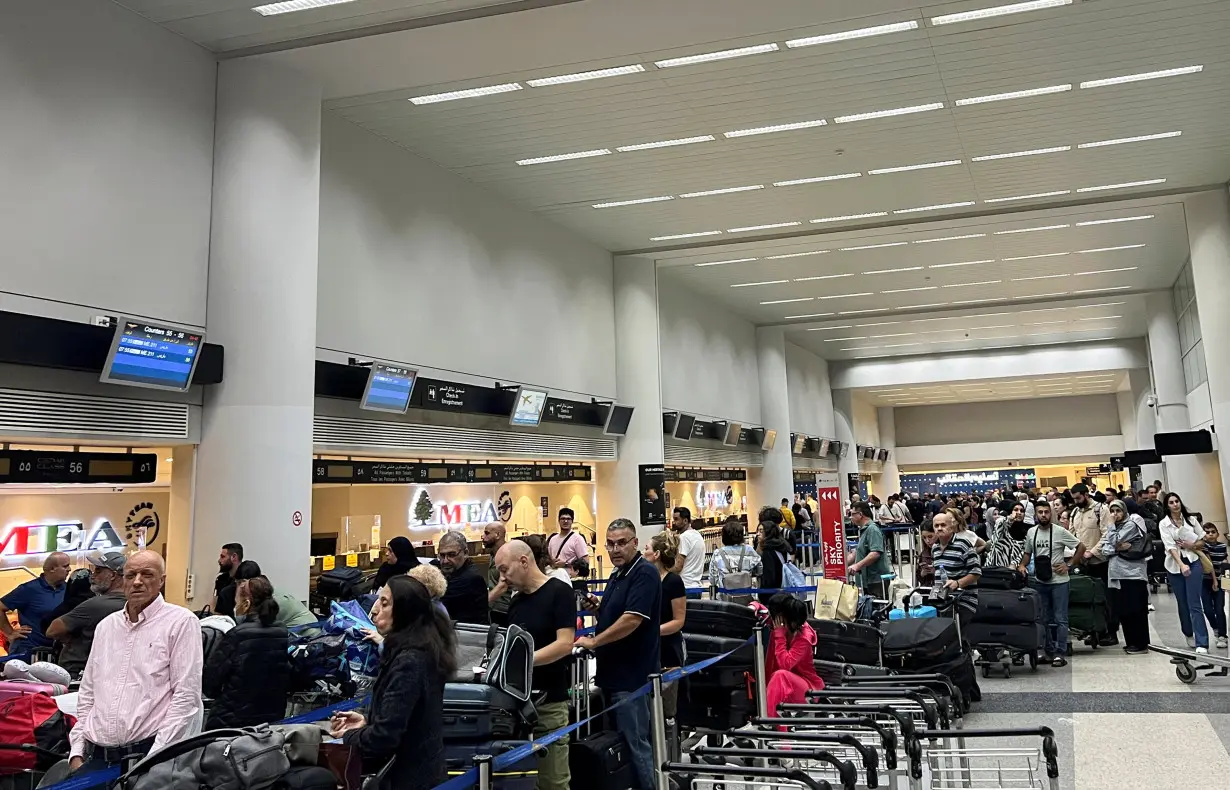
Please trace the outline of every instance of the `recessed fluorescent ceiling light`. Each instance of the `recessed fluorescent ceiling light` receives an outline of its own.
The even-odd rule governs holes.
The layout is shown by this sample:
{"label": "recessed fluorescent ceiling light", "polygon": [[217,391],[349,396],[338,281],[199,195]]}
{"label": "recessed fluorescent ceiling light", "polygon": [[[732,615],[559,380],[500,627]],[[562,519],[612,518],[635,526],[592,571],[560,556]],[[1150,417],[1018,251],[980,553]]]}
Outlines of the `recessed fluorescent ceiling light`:
{"label": "recessed fluorescent ceiling light", "polygon": [[975,205],[975,201],[965,201],[959,202],[918,207],[899,210],[894,210],[893,214],[901,214],[930,211],[935,210],[951,208],[966,207]]}
{"label": "recessed fluorescent ceiling light", "polygon": [[1058,196],[1070,194],[1072,190],[1059,190],[1047,192],[989,199],[984,200],[985,203],[996,203]]}
{"label": "recessed fluorescent ceiling light", "polygon": [[1129,289],[1133,286],[1127,285],[1121,285],[1119,286],[1106,286],[1099,289],[1080,290],[1071,292],[1073,295],[1092,294],[1101,293],[1106,291],[1123,290]]}
{"label": "recessed fluorescent ceiling light", "polygon": [[859,292],[861,293],[838,294],[834,294],[816,297],[815,298],[822,300],[827,300],[845,298],[851,298],[873,296],[876,294],[870,292]]}
{"label": "recessed fluorescent ceiling light", "polygon": [[863,272],[864,275],[871,275],[886,274],[921,270],[923,266],[916,266],[912,267],[908,267],[879,270],[874,270]]}
{"label": "recessed fluorescent ceiling light", "polygon": [[[824,317],[832,316],[836,314],[831,312],[824,313],[820,313],[797,315],[785,316],[785,319],[802,319]],[[848,328],[847,326],[842,328]]]}
{"label": "recessed fluorescent ceiling light", "polygon": [[838,216],[814,219],[810,220],[811,223],[823,223],[854,220],[887,216],[889,212],[870,212],[859,214]]}
{"label": "recessed fluorescent ceiling light", "polygon": [[911,114],[943,109],[945,105],[941,102],[910,106],[886,110],[839,116],[833,119],[837,123],[845,123]]}
{"label": "recessed fluorescent ceiling light", "polygon": [[354,0],[288,0],[284,2],[279,2],[253,7],[252,11],[265,16],[275,15],[317,8],[349,2]]}
{"label": "recessed fluorescent ceiling light", "polygon": [[790,40],[785,42],[788,48],[797,48],[844,41],[918,29],[918,23],[912,20],[909,21],[856,29],[830,34]]}
{"label": "recessed fluorescent ceiling light", "polygon": [[950,304],[957,305],[982,304],[984,303],[998,301],[1002,300],[1002,297],[992,297],[988,298],[969,300],[954,301]]}
{"label": "recessed fluorescent ceiling light", "polygon": [[1114,273],[1137,270],[1139,267],[1127,267],[1098,270],[1079,272],[1073,274],[1073,276],[1084,276]]}
{"label": "recessed fluorescent ceiling light", "polygon": [[729,131],[724,133],[725,138],[735,138],[817,127],[828,125],[824,118],[807,121],[795,122]]}
{"label": "recessed fluorescent ceiling light", "polygon": [[814,276],[800,278],[796,278],[794,282],[805,282],[848,277],[853,276],[853,273],[843,273],[839,274],[834,274]]}
{"label": "recessed fluorescent ceiling light", "polygon": [[1028,326],[1056,325],[1069,323],[1064,320],[1056,320],[1054,321],[1032,322],[1027,322],[1023,325]]}
{"label": "recessed fluorescent ceiling light", "polygon": [[692,198],[735,193],[763,189],[765,185],[749,185],[743,186],[685,193],[679,195],[680,198]]}
{"label": "recessed fluorescent ceiling light", "polygon": [[726,231],[729,233],[736,233],[774,229],[797,226],[803,223],[796,221],[790,222],[786,222],[744,227],[731,228]]}
{"label": "recessed fluorescent ceiling light", "polygon": [[856,315],[874,313],[883,312],[887,312],[890,308],[871,308],[869,309],[851,310],[838,312],[838,315]]}
{"label": "recessed fluorescent ceiling light", "polygon": [[776,182],[773,182],[773,186],[780,187],[806,184],[848,179],[860,177],[862,173],[847,173],[833,175],[789,180]]}
{"label": "recessed fluorescent ceiling light", "polygon": [[995,232],[995,235],[1004,235],[1061,229],[1070,227],[1070,224],[1055,224],[1057,225],[1040,226],[1025,228],[1005,230]]}
{"label": "recessed fluorescent ceiling light", "polygon": [[1156,140],[1177,137],[1182,135],[1182,131],[1173,131],[1169,132],[1105,140],[1078,144],[1078,148],[1083,149],[1117,145]]}
{"label": "recessed fluorescent ceiling light", "polygon": [[526,84],[532,87],[542,87],[561,84],[578,82],[644,72],[646,68],[639,64],[629,65],[555,76],[544,78],[526,80]]}
{"label": "recessed fluorescent ceiling light", "polygon": [[1111,315],[1113,316],[1097,317],[1088,317],[1076,319],[1079,321],[1099,321],[1115,319],[1122,318],[1122,315]]}
{"label": "recessed fluorescent ceiling light", "polygon": [[640,204],[668,201],[674,199],[673,196],[668,195],[634,199],[607,202],[592,205],[593,208],[599,209]]}
{"label": "recessed fluorescent ceiling light", "polygon": [[616,151],[623,152],[630,152],[644,150],[679,146],[697,143],[714,141],[716,138],[711,135],[696,136],[637,144],[617,147]]}
{"label": "recessed fluorescent ceiling light", "polygon": [[970,234],[936,238],[915,240],[911,243],[917,244],[934,243],[985,237],[988,234],[982,233]]}
{"label": "recessed fluorescent ceiling light", "polygon": [[779,47],[775,42],[759,45],[744,47],[670,59],[655,61],[655,66],[659,68],[669,68],[723,60],[764,53],[778,51]]}
{"label": "recessed fluorescent ceiling light", "polygon": [[1001,259],[1003,262],[1007,262],[1038,259],[1045,258],[1067,256],[1070,252],[1057,252],[1055,253],[1038,254],[1023,256],[1008,257]]}
{"label": "recessed fluorescent ceiling light", "polygon": [[1022,2],[933,17],[929,21],[935,26],[981,20],[1006,15],[1021,13],[1050,8],[1071,4],[1074,0],[1030,0]]}
{"label": "recessed fluorescent ceiling light", "polygon": [[714,266],[747,262],[752,262],[760,259],[752,256],[747,258],[734,259],[694,264],[697,267],[703,267]]}
{"label": "recessed fluorescent ceiling light", "polygon": [[1020,151],[1008,153],[988,155],[973,157],[971,161],[980,162],[1047,154],[1071,151],[1071,145],[1053,147]]}
{"label": "recessed fluorescent ceiling light", "polygon": [[850,337],[831,338],[827,338],[823,339],[823,342],[830,342],[853,341],[867,339],[869,338],[866,336],[848,336]]}
{"label": "recessed fluorescent ceiling light", "polygon": [[1038,275],[1020,278],[1015,278],[1010,281],[1014,282],[1019,282],[1035,280],[1049,279],[1053,279],[1071,276],[1070,274],[1064,273],[1063,274],[1043,275]]}
{"label": "recessed fluorescent ceiling light", "polygon": [[879,175],[918,170],[938,168],[958,165],[962,164],[962,160],[949,160],[904,166],[873,169],[868,171],[869,175]]}
{"label": "recessed fluorescent ceiling light", "polygon": [[1002,280],[996,280],[992,281],[983,281],[952,284],[941,286],[945,288],[979,286],[985,285],[998,284],[1002,282]]}
{"label": "recessed fluorescent ceiling light", "polygon": [[1153,179],[1089,187],[1079,188],[1076,192],[1083,193],[1119,189],[1160,184],[1167,182],[1166,178]]}
{"label": "recessed fluorescent ceiling light", "polygon": [[908,305],[906,306],[912,309],[918,309],[933,308],[937,307],[946,306],[950,303],[946,302],[943,303],[933,303],[913,305]]}
{"label": "recessed fluorescent ceiling light", "polygon": [[522,86],[518,83],[502,84],[447,92],[435,94],[412,97],[408,100],[415,105],[423,105],[463,99],[479,97],[521,90]]}
{"label": "recessed fluorescent ceiling light", "polygon": [[790,282],[790,280],[787,279],[783,280],[765,281],[733,284],[729,287],[734,288],[753,287],[782,284],[786,284]]}
{"label": "recessed fluorescent ceiling light", "polygon": [[1120,301],[1118,302],[1103,303],[1088,305],[1084,305],[1083,308],[1097,308],[1104,307],[1121,306],[1125,304],[1125,302]]}
{"label": "recessed fluorescent ceiling light", "polygon": [[813,301],[815,297],[807,297],[805,298],[796,298],[777,300],[763,301],[759,303],[762,305],[769,305]]}
{"label": "recessed fluorescent ceiling light", "polygon": [[896,325],[904,322],[898,321],[888,321],[886,322],[882,322],[866,323],[858,325],[857,324],[857,328],[863,328],[870,327],[881,326]]}
{"label": "recessed fluorescent ceiling light", "polygon": [[939,264],[931,265],[927,268],[943,268],[960,267],[972,265],[991,263],[995,262],[995,259],[983,259],[981,260],[977,260]]}
{"label": "recessed fluorescent ceiling light", "polygon": [[883,248],[903,246],[907,246],[909,242],[894,242],[892,243],[885,243],[838,248],[842,251],[856,251]]}
{"label": "recessed fluorescent ceiling light", "polygon": [[1075,223],[1078,227],[1136,221],[1146,220],[1154,218],[1156,215],[1144,215],[1116,218],[1087,221]]}
{"label": "recessed fluorescent ceiling light", "polygon": [[595,157],[612,154],[609,149],[596,149],[584,151],[517,160],[515,164],[522,165],[531,165],[569,160]]}
{"label": "recessed fluorescent ceiling light", "polygon": [[853,325],[838,325],[835,326],[812,328],[806,331],[830,331],[843,330],[853,328]]}
{"label": "recessed fluorescent ceiling light", "polygon": [[720,230],[707,231],[667,235],[656,237],[651,237],[650,241],[661,241],[681,239],[703,237],[722,234]]}
{"label": "recessed fluorescent ceiling light", "polygon": [[831,250],[812,250],[814,251],[801,252],[768,256],[765,257],[770,260],[781,259],[785,259],[810,256],[829,253]]}
{"label": "recessed fluorescent ceiling light", "polygon": [[1146,244],[1141,243],[1139,244],[1135,244],[1096,248],[1081,250],[1077,251],[1078,254],[1101,253],[1101,252],[1118,251],[1122,250],[1144,248]]}
{"label": "recessed fluorescent ceiling light", "polygon": [[889,294],[902,293],[926,291],[938,289],[938,286],[926,286],[924,287],[915,287],[909,288],[884,290],[879,293],[883,294]]}
{"label": "recessed fluorescent ceiling light", "polygon": [[1190,66],[1133,74],[1110,78],[1088,81],[1079,84],[1082,89],[1092,88],[1136,82],[1195,73],[1203,71],[1203,65]]}
{"label": "recessed fluorescent ceiling light", "polygon": [[955,102],[957,106],[965,106],[1046,95],[1070,91],[1072,88],[1072,84],[1059,84],[1043,87],[960,99]]}

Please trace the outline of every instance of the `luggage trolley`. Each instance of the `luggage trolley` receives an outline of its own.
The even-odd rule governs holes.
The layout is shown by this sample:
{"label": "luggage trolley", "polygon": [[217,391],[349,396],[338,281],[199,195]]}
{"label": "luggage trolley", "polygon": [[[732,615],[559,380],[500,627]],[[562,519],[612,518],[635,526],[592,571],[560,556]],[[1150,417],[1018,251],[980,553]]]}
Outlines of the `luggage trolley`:
{"label": "luggage trolley", "polygon": [[[910,788],[914,790],[1059,790],[1058,752],[1053,731],[1047,727],[1034,728],[945,731],[922,731],[918,733],[921,753],[910,767]],[[962,745],[968,740],[979,741],[1011,737],[1038,737],[1042,741],[1038,747]]]}

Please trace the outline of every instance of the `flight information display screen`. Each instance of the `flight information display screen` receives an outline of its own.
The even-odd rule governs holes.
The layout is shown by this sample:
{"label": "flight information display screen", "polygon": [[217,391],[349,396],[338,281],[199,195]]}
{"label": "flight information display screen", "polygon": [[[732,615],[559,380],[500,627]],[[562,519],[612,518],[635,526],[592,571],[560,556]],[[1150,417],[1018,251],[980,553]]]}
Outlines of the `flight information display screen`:
{"label": "flight information display screen", "polygon": [[398,366],[381,363],[373,363],[363,398],[360,405],[362,409],[398,413],[403,413],[407,411],[418,371],[402,366]]}
{"label": "flight information display screen", "polygon": [[517,391],[510,419],[511,425],[522,426],[535,426],[539,425],[542,413],[547,400],[548,392],[522,387]]}
{"label": "flight information display screen", "polygon": [[121,319],[118,324],[110,352],[100,380],[107,383],[180,391],[188,390],[204,341],[202,334],[176,328],[128,319]]}

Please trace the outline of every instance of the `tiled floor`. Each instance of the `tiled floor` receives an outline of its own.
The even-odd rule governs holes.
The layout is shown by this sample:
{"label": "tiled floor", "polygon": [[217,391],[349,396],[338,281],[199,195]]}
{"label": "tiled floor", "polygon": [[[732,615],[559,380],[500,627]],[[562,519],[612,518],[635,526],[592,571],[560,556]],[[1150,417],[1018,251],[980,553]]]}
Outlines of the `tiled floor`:
{"label": "tiled floor", "polygon": [[[1199,678],[1193,686],[1180,683],[1168,658],[1156,653],[1130,657],[1117,647],[1094,650],[1079,644],[1067,668],[1039,667],[1036,673],[1018,667],[1011,678],[979,678],[985,699],[966,720],[966,728],[1048,726],[1054,730],[1060,750],[1061,790],[1100,790],[1112,788],[1179,788],[1225,785],[1230,772],[1230,678]],[[1187,649],[1179,627],[1173,597],[1163,590],[1152,598],[1157,611],[1150,616],[1152,641],[1156,644]],[[1211,654],[1225,656],[1228,651],[1213,649]]]}

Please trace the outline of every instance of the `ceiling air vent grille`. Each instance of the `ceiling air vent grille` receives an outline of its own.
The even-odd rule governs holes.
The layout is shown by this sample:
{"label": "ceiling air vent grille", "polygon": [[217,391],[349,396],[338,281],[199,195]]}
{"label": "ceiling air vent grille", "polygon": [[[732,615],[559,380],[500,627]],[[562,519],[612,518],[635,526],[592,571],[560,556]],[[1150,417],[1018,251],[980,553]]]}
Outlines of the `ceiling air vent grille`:
{"label": "ceiling air vent grille", "polygon": [[744,468],[758,468],[764,466],[763,452],[748,452],[711,448],[674,445],[665,445],[664,450],[664,458],[667,463],[678,463],[708,466],[726,466]]}
{"label": "ceiling air vent grille", "polygon": [[597,461],[612,461],[617,459],[616,440],[605,437],[585,437],[499,431],[385,421],[322,416],[317,415],[314,422],[314,444],[319,452],[328,452],[330,448],[343,448],[351,452],[368,451],[393,451],[418,454],[424,456],[497,457]]}
{"label": "ceiling air vent grille", "polygon": [[827,459],[811,457],[804,457],[794,456],[792,459],[792,467],[797,470],[833,471],[837,468],[836,459]]}
{"label": "ceiling air vent grille", "polygon": [[28,433],[46,435],[93,436],[101,439],[184,440],[189,438],[189,406],[185,404],[20,390],[0,389],[0,434]]}

